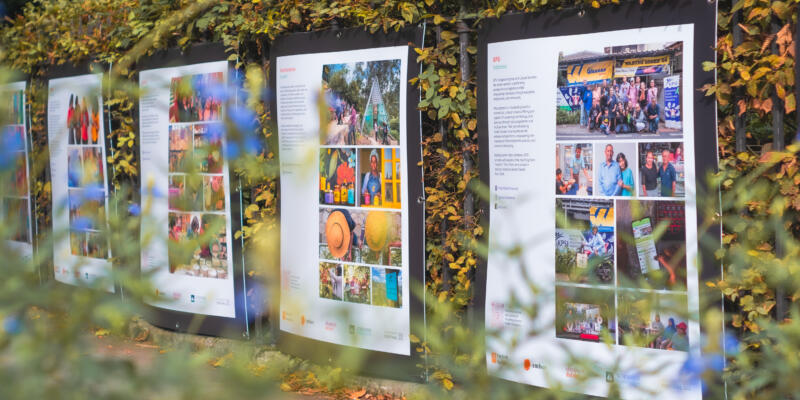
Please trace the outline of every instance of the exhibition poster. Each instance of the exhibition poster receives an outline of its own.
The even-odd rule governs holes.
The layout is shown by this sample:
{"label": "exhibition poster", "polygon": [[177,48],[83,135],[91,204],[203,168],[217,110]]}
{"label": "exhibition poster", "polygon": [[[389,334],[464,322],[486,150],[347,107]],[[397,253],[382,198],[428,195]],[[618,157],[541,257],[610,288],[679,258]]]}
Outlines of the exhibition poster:
{"label": "exhibition poster", "polygon": [[409,246],[408,133],[407,116],[408,45],[357,50],[278,56],[274,66],[280,158],[281,270],[279,330],[310,339],[400,355],[410,355]]}
{"label": "exhibition poster", "polygon": [[8,248],[17,253],[22,259],[31,260],[33,253],[32,199],[30,191],[29,140],[26,122],[27,118],[26,109],[26,81],[21,81],[8,84],[2,88],[7,107],[3,110],[8,114],[2,122],[6,124],[3,128],[3,144],[11,156],[12,169],[0,199],[0,209],[3,213],[4,219],[11,229],[6,241]]}
{"label": "exhibition poster", "polygon": [[109,193],[105,133],[102,94],[102,74],[87,74],[48,80],[48,91],[47,116],[52,198],[52,220],[54,243],[54,276],[57,281],[74,285],[91,284],[100,279],[105,290],[114,292],[114,284],[111,278],[112,264],[107,222]]}
{"label": "exhibition poster", "polygon": [[142,217],[142,235],[141,271],[150,277],[155,293],[149,304],[161,309],[228,318],[236,318],[230,194],[231,189],[226,148],[226,130],[224,120],[229,66],[227,60],[145,70],[138,73],[141,92],[139,103]]}
{"label": "exhibition poster", "polygon": [[[699,24],[713,24],[713,20],[693,22],[692,16],[647,18],[648,27],[629,21],[616,30],[614,24],[623,17],[606,10],[600,27],[592,29],[575,15],[563,20],[583,23],[583,28],[562,27],[560,31],[539,31],[534,35],[508,31],[500,40],[485,40],[483,110],[488,137],[485,158],[491,195],[488,201],[489,239],[484,310],[487,334],[487,368],[492,375],[517,382],[599,396],[608,395],[612,384],[618,385],[622,398],[638,399],[657,394],[659,398],[700,399],[703,395],[699,381],[686,380],[681,370],[687,360],[700,358],[698,222],[696,157],[699,151],[715,153],[715,145],[698,149],[695,135],[714,133],[713,102],[696,106],[695,94],[699,86],[695,66],[703,60],[694,55],[697,47],[713,48],[714,36],[699,32]],[[697,110],[708,113],[702,125],[695,126]],[[564,94],[564,100],[552,101],[553,89]],[[503,31],[499,22],[491,27]]]}

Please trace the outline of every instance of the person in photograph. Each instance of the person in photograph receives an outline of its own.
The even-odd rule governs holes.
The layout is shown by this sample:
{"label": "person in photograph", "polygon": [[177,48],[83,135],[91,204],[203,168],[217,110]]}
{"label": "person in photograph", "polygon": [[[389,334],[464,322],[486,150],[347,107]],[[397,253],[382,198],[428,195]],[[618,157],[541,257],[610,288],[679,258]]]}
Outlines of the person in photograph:
{"label": "person in photograph", "polygon": [[679,163],[684,162],[683,149],[683,144],[681,143],[675,150],[674,157],[674,161],[675,163]]}
{"label": "person in photograph", "polygon": [[583,179],[585,179],[584,182],[589,182],[590,178],[588,170],[585,166],[586,164],[584,159],[582,156],[582,148],[580,144],[576,145],[573,157],[569,161],[568,167],[569,166],[573,183],[579,182]]}
{"label": "person in photograph", "polygon": [[93,106],[90,117],[91,119],[91,137],[94,144],[99,144],[99,114],[98,105],[94,102],[92,102]]}
{"label": "person in photograph", "polygon": [[605,255],[608,251],[608,245],[603,234],[599,232],[597,225],[592,226],[590,235],[587,241],[586,239],[586,244],[590,251],[592,256],[601,256]]}
{"label": "person in photograph", "polygon": [[607,81],[603,80],[599,100],[599,104],[602,110],[607,110],[609,95],[609,90],[608,86]]}
{"label": "person in photograph", "polygon": [[650,86],[647,91],[647,102],[650,103],[653,101],[657,102],[658,98],[658,88],[656,85],[655,79],[650,81]]}
{"label": "person in photograph", "polygon": [[616,121],[616,127],[615,131],[617,134],[622,133],[631,133],[630,125],[630,121],[632,117],[632,111],[627,104],[622,102],[618,104],[619,113],[618,111]]}
{"label": "person in photograph", "polygon": [[371,200],[370,203],[374,203],[374,199],[381,194],[381,180],[379,168],[379,159],[377,150],[373,149],[370,153],[369,159],[370,165],[370,171],[364,175],[362,187],[362,196],[365,197],[368,193]]}
{"label": "person in photograph", "polygon": [[74,95],[70,94],[70,98],[68,103],[69,109],[68,107],[67,120],[68,136],[69,144],[77,144],[77,143],[73,127],[74,127],[73,123],[74,119],[75,108],[73,106],[73,96]]}
{"label": "person in photograph", "polygon": [[614,152],[612,144],[608,144],[605,148],[605,161],[601,163],[598,173],[599,187],[601,195],[610,196],[617,196],[621,193],[623,183],[619,164],[613,159]]}
{"label": "person in photograph", "polygon": [[628,103],[629,99],[629,93],[631,85],[630,81],[629,83],[627,79],[628,78],[622,78],[622,82],[620,85],[620,93],[621,101],[624,103]]}
{"label": "person in photograph", "polygon": [[599,100],[595,99],[593,100],[593,104],[590,110],[589,115],[588,128],[590,132],[599,129],[600,124],[599,121],[602,115],[602,111],[599,104]]}
{"label": "person in photograph", "polygon": [[598,117],[598,121],[599,129],[604,135],[608,135],[610,133],[608,133],[610,125],[610,121],[609,112],[608,108],[605,108],[602,115]]}
{"label": "person in photograph", "polygon": [[649,102],[646,108],[646,116],[648,121],[649,127],[650,132],[654,133],[658,133],[658,129],[660,108],[656,102],[656,98],[652,98]]}
{"label": "person in photograph", "polygon": [[647,98],[647,91],[645,83],[643,81],[639,83],[638,97],[638,101],[640,106],[644,111],[648,103]]}
{"label": "person in photograph", "polygon": [[648,150],[646,153],[645,161],[645,165],[641,167],[642,191],[642,197],[658,197],[657,188],[658,190],[658,184],[659,170],[656,164],[654,155],[652,151]]}
{"label": "person in photograph", "polygon": [[627,159],[624,153],[619,153],[616,158],[618,164],[621,172],[622,188],[620,195],[629,197],[633,196],[634,186],[634,181],[632,169],[628,167]]}
{"label": "person in photograph", "polygon": [[609,90],[609,94],[607,103],[607,107],[609,112],[609,121],[610,123],[608,127],[608,132],[616,132],[616,127],[617,117],[619,113],[619,108],[618,110],[619,103],[615,88],[612,86]]}
{"label": "person in photograph", "polygon": [[670,348],[674,350],[683,351],[688,351],[689,345],[688,339],[686,331],[687,330],[687,326],[685,322],[682,322],[677,325],[677,329],[675,334],[671,336],[670,343]]}
{"label": "person in photograph", "polygon": [[588,119],[591,108],[593,104],[592,95],[592,88],[587,85],[587,81],[584,81],[581,99],[580,116],[580,127],[588,127]]}
{"label": "person in photograph", "polygon": [[333,296],[340,300],[342,299],[343,287],[342,288],[343,283],[342,268],[341,266],[337,266],[334,268],[330,268],[327,270],[330,281],[332,285]]}
{"label": "person in photograph", "polygon": [[644,112],[638,103],[635,103],[634,108],[633,121],[633,125],[635,129],[636,133],[645,131],[648,127],[647,118]]}
{"label": "person in photograph", "polygon": [[559,168],[557,168],[556,173],[556,194],[559,195],[567,194],[570,190],[574,184],[574,180],[570,180],[566,182],[563,181],[562,170]]}
{"label": "person in photograph", "polygon": [[659,170],[659,176],[661,188],[661,196],[666,197],[673,197],[675,192],[676,186],[677,174],[673,165],[668,161],[670,156],[670,151],[666,149],[662,151],[662,164]]}
{"label": "person in photograph", "polygon": [[350,113],[349,118],[348,135],[347,144],[355,145],[356,141],[356,127],[358,119],[357,114],[355,107],[352,107]]}

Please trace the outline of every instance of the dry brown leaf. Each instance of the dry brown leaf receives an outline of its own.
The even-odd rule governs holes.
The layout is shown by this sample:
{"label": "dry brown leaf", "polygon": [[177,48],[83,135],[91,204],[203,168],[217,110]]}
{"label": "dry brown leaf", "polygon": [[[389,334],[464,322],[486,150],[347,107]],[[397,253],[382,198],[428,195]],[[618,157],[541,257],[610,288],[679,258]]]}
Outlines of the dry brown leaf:
{"label": "dry brown leaf", "polygon": [[348,391],[347,393],[350,399],[355,400],[359,399],[361,397],[365,394],[366,394],[366,389],[364,388],[359,389],[361,390],[353,391]]}

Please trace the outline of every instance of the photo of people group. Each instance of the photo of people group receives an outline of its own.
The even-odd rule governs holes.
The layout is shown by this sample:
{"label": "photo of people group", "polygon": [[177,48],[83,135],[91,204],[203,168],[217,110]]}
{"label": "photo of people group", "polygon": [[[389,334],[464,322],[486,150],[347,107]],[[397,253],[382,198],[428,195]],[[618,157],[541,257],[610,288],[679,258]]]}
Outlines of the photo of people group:
{"label": "photo of people group", "polygon": [[104,233],[98,231],[76,230],[70,229],[70,249],[72,255],[102,259],[109,258],[108,239]]}
{"label": "photo of people group", "polygon": [[639,168],[641,176],[641,183],[639,187],[639,197],[685,197],[685,185],[683,143],[676,142],[639,143]]}
{"label": "photo of people group", "polygon": [[400,267],[402,262],[401,221],[400,212],[374,211],[339,208],[320,208],[320,227],[319,252],[321,259],[396,267]]}
{"label": "photo of people group", "polygon": [[172,78],[170,85],[169,119],[170,123],[178,123],[204,121],[204,122],[221,120],[222,100],[213,95],[222,91],[213,88],[224,84],[222,71],[213,73],[189,75]]}
{"label": "photo of people group", "polygon": [[683,62],[683,41],[671,42],[578,48],[561,51],[559,55],[557,88],[556,133],[558,140],[574,140],[660,138],[680,139],[683,135],[680,94],[682,82]]}
{"label": "photo of people group", "polygon": [[688,322],[688,311],[687,294],[669,294],[639,291],[635,290],[621,290],[618,295],[619,335],[619,343],[624,345],[664,350],[688,351],[689,347]]}
{"label": "photo of people group", "polygon": [[573,199],[556,199],[556,281],[579,283],[594,283],[604,285],[614,284],[615,224],[615,211],[612,201]]}
{"label": "photo of people group", "polygon": [[322,129],[321,144],[326,145],[399,145],[400,60],[373,61],[324,65],[322,71],[322,85],[328,118],[327,127]]}
{"label": "photo of people group", "polygon": [[99,145],[103,139],[101,132],[102,128],[99,122],[99,115],[100,111],[98,98],[93,96],[87,97],[70,94],[67,116],[68,142],[71,145]]}
{"label": "photo of people group", "polygon": [[596,162],[597,179],[594,193],[599,196],[606,196],[611,197],[615,196],[628,197],[636,196],[636,174],[634,173],[635,167],[634,163],[636,159],[636,146],[634,143],[616,142],[612,143],[602,142],[598,142],[597,147],[598,151],[602,151]]}
{"label": "photo of people group", "polygon": [[325,262],[319,262],[319,298],[385,307],[400,308],[402,305],[402,270],[396,269],[373,267]]}
{"label": "photo of people group", "polygon": [[223,141],[225,137],[224,125],[221,121],[223,101],[213,95],[220,92],[213,87],[224,84],[222,71],[205,74],[187,75],[171,79],[168,137],[168,168],[169,246],[169,273],[204,278],[227,279],[232,275],[229,267],[228,224],[226,213],[228,200],[224,174]]}
{"label": "photo of people group", "polygon": [[183,213],[169,212],[169,273],[206,278],[227,279],[229,275],[228,260],[228,249],[226,219],[224,215],[201,213]]}

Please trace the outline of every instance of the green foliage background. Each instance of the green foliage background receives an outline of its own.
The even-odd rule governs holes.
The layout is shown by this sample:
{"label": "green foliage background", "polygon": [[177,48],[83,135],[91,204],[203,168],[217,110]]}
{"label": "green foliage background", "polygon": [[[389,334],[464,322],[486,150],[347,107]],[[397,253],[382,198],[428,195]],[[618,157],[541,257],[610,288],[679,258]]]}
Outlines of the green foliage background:
{"label": "green foliage background", "polygon": [[[434,366],[430,375],[450,391],[454,380],[465,385],[485,383],[469,375],[486,359],[472,353],[475,335],[463,326],[471,317],[472,286],[483,232],[473,179],[478,177],[475,69],[476,31],[482,20],[514,11],[536,12],[547,9],[614,6],[618,0],[542,0],[456,1],[343,0],[339,1],[246,0],[39,0],[28,3],[21,14],[8,21],[0,32],[3,63],[32,77],[29,93],[34,165],[34,192],[40,212],[35,216],[42,230],[50,225],[45,112],[46,82],[42,80],[49,66],[89,61],[111,64],[116,72],[108,84],[113,146],[114,186],[119,190],[138,186],[138,138],[132,113],[136,93],[124,80],[132,75],[136,59],[160,49],[209,41],[223,42],[232,61],[247,69],[247,85],[263,87],[269,67],[267,49],[270,40],[284,33],[358,26],[371,32],[390,31],[428,21],[424,48],[416,49],[425,71],[414,82],[424,94],[419,106],[425,117],[423,142],[426,203],[427,290],[432,297],[430,323],[443,334],[427,337],[428,342],[418,342],[418,351],[428,353]],[[796,355],[800,345],[795,305],[774,324],[776,302],[793,302],[800,294],[797,283],[798,247],[794,241],[800,229],[800,177],[796,152],[778,151],[772,137],[778,123],[791,139],[796,131],[795,116],[794,35],[798,1],[719,0],[717,61],[703,60],[707,69],[717,68],[718,84],[703,89],[719,101],[719,132],[697,132],[719,135],[720,173],[711,178],[723,188],[722,212],[715,220],[724,222],[724,248],[716,253],[729,272],[725,280],[705,283],[707,290],[719,290],[732,310],[729,321],[743,340],[742,351],[728,370],[733,392],[744,397],[798,393],[797,363],[768,363],[770,356],[784,361]],[[246,191],[245,226],[242,233],[250,246],[274,246],[277,198],[274,156],[269,150],[254,159],[259,167],[237,166]],[[249,105],[258,112],[263,137],[272,149],[276,143],[269,112],[262,100],[252,99]],[[466,34],[466,47],[460,48],[459,33]],[[250,276],[264,274],[260,269],[250,269]],[[776,297],[776,288],[781,288],[786,298]],[[736,137],[737,126],[744,136]]]}

